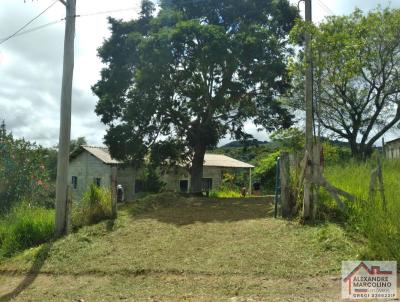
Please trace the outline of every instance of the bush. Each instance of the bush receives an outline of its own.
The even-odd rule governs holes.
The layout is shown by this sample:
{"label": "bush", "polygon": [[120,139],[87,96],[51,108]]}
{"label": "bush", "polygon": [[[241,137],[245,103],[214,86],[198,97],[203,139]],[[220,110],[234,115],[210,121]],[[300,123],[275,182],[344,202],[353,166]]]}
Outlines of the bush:
{"label": "bush", "polygon": [[85,193],[81,202],[81,203],[76,204],[72,211],[71,219],[72,227],[75,229],[81,227],[85,225],[89,225],[97,223],[105,219],[112,219],[112,209],[111,192],[104,188],[98,187],[93,183]]}
{"label": "bush", "polygon": [[17,207],[12,209],[12,211],[0,221],[0,256],[10,256],[18,252],[28,248],[33,247],[46,242],[52,239],[54,232],[54,219],[55,215],[54,210],[50,210],[41,208],[30,207],[26,204],[22,204]]}
{"label": "bush", "polygon": [[219,190],[214,190],[210,191],[209,196],[209,197],[216,198],[237,198],[242,197],[240,192],[239,190],[235,190],[231,188],[227,187],[220,187]]}
{"label": "bush", "polygon": [[274,193],[276,173],[276,169],[277,159],[280,155],[280,151],[276,151],[261,159],[257,166],[254,170],[254,177],[260,179],[262,184],[268,193]]}

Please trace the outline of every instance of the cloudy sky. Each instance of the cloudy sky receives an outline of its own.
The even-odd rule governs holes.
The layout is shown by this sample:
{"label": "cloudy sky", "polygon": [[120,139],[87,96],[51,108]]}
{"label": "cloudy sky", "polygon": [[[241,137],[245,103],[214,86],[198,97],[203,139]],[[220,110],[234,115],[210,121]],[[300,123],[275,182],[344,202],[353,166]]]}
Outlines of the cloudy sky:
{"label": "cloudy sky", "polygon": [[[64,30],[64,22],[59,22],[41,29],[15,37],[0,45],[0,120],[5,119],[8,128],[17,137],[23,137],[46,146],[52,146],[58,143],[59,116]],[[96,50],[109,35],[107,20],[108,15],[126,20],[136,18],[140,5],[140,0],[77,0],[77,14],[83,17],[77,18],[76,31],[76,55],[74,79],[72,115],[72,139],[84,135],[90,144],[101,145],[105,129],[93,111],[97,100],[89,88],[98,81],[101,67]],[[50,5],[55,0],[0,0],[0,41],[7,37]],[[327,15],[334,14],[338,15],[349,13],[356,7],[367,10],[378,6],[400,8],[400,0],[352,0],[313,0],[313,18],[318,23]],[[64,5],[57,3],[27,28],[34,28],[63,18],[65,14]],[[250,123],[246,129],[261,141],[266,139],[266,133],[258,133]],[[122,11],[105,14],[94,14],[99,12],[114,11]],[[297,4],[298,0],[290,0]]]}

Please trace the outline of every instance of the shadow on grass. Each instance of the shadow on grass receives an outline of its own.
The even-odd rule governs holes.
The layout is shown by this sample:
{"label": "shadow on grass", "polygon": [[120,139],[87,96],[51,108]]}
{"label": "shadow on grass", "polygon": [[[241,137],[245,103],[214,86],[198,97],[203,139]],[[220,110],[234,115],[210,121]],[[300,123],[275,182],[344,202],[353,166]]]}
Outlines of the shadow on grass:
{"label": "shadow on grass", "polygon": [[142,204],[139,212],[134,205],[128,210],[135,219],[155,219],[161,222],[181,226],[197,223],[228,222],[232,222],[244,220],[260,219],[269,217],[273,217],[273,205],[270,200],[261,198],[253,199],[244,199],[240,200],[236,199],[197,198],[179,198],[176,202],[165,204],[151,204],[144,208]]}
{"label": "shadow on grass", "polygon": [[40,272],[41,269],[49,255],[52,246],[52,242],[46,244],[44,243],[36,255],[33,263],[31,267],[27,273],[26,273],[24,278],[16,288],[11,292],[0,297],[0,302],[6,302],[10,301],[16,297],[24,291],[28,287],[34,282]]}

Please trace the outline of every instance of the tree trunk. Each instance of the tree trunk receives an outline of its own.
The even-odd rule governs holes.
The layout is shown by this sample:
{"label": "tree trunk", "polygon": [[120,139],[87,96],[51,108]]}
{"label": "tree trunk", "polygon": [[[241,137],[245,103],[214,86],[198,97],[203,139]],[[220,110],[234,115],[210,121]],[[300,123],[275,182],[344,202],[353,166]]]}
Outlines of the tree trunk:
{"label": "tree trunk", "polygon": [[199,144],[195,146],[194,155],[190,172],[191,174],[191,193],[201,193],[202,191],[202,185],[203,171],[204,159],[206,148],[203,144]]}

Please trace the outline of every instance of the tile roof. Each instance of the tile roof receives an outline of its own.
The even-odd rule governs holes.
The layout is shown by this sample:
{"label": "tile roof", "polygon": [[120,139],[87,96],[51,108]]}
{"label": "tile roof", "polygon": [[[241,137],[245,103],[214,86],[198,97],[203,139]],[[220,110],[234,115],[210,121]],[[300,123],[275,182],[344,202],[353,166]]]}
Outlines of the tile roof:
{"label": "tile roof", "polygon": [[[204,166],[209,167],[214,167],[237,168],[254,168],[254,166],[250,164],[240,161],[225,155],[215,154],[205,154]],[[83,144],[82,148],[106,164],[122,164],[123,162],[112,158],[107,148],[103,147],[87,146]]]}
{"label": "tile roof", "polygon": [[88,152],[106,164],[122,164],[122,162],[111,157],[109,152],[107,148],[103,147],[99,147],[82,145],[81,147]]}
{"label": "tile roof", "polygon": [[250,164],[240,161],[225,155],[215,154],[205,154],[205,161],[204,166],[212,167],[216,167],[237,168],[254,168],[254,166]]}

